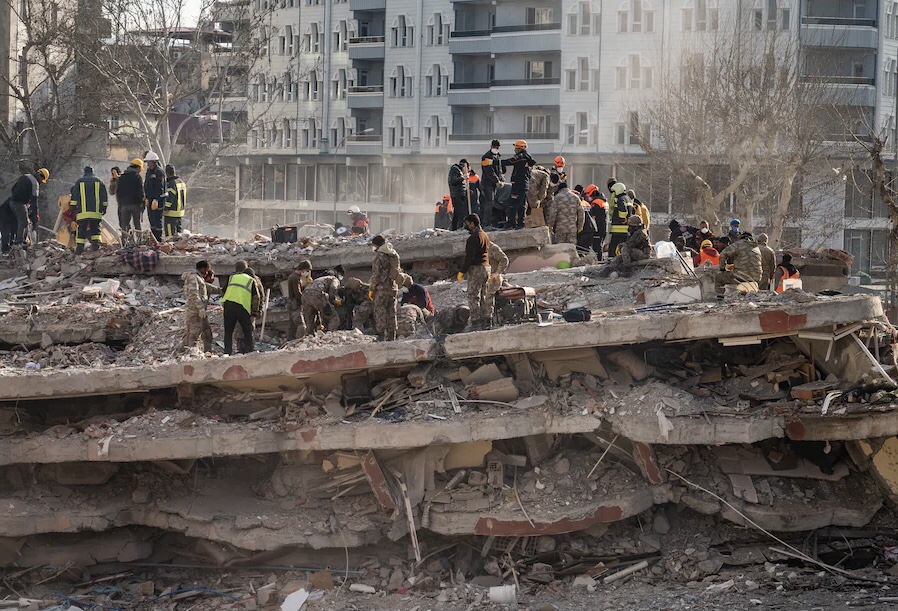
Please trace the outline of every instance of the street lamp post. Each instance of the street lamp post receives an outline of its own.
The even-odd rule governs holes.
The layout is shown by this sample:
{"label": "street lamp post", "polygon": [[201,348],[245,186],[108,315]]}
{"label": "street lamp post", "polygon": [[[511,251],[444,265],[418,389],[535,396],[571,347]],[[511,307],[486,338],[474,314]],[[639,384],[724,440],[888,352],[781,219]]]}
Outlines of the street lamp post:
{"label": "street lamp post", "polygon": [[[334,184],[333,205],[333,210],[334,224],[336,225],[338,217],[337,207],[338,199],[338,185],[337,156],[339,149],[345,145],[347,141],[353,134],[349,134],[344,136],[337,147],[335,147],[333,155]],[[369,134],[374,131],[373,128],[367,128],[358,133],[357,135]],[[346,162],[348,168],[349,162],[348,155],[347,157]]]}

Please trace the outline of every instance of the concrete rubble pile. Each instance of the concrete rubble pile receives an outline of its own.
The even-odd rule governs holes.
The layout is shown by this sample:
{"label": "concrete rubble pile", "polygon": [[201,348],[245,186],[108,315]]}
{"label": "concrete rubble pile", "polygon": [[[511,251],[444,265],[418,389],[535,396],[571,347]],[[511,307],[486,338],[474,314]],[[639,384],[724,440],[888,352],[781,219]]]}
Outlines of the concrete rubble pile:
{"label": "concrete rubble pile", "polygon": [[[868,549],[867,573],[875,576],[898,561],[891,509],[898,495],[898,396],[894,330],[885,319],[879,297],[791,293],[714,297],[710,272],[686,275],[672,260],[635,264],[613,280],[598,279],[596,266],[513,272],[508,281],[535,287],[542,308],[591,307],[590,322],[508,325],[484,331],[379,342],[357,331],[339,331],[281,343],[277,323],[263,351],[232,357],[177,350],[182,325],[178,280],[164,274],[98,273],[93,261],[37,252],[43,266],[9,276],[2,286],[0,397],[0,558],[11,584],[33,595],[20,608],[48,608],[61,588],[82,607],[151,600],[157,608],[220,608],[219,594],[243,608],[275,608],[309,594],[325,607],[343,583],[355,593],[382,592],[430,596],[439,604],[488,607],[491,588],[510,584],[521,597],[556,591],[561,581],[590,591],[635,573],[727,590],[726,567],[757,567],[759,582],[778,583],[797,552],[836,565],[852,550]],[[165,580],[185,567],[255,571],[262,579],[200,590]],[[438,281],[430,287],[437,308],[464,302],[460,284]],[[95,587],[103,575],[119,575],[117,590]],[[212,326],[220,340],[220,312],[212,311]],[[447,262],[421,260],[432,271]],[[758,530],[775,533],[787,549]]]}

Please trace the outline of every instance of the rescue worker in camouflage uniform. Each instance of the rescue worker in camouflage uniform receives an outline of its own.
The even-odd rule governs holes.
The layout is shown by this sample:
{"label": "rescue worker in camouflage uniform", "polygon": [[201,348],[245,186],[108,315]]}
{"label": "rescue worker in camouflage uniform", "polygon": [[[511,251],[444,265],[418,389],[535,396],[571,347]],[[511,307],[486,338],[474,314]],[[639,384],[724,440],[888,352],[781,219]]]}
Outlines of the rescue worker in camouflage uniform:
{"label": "rescue worker in camouflage uniform", "polygon": [[211,282],[214,280],[214,273],[211,266],[206,260],[197,262],[195,273],[187,272],[182,275],[184,295],[186,300],[185,310],[186,318],[186,331],[182,347],[187,348],[195,346],[198,338],[203,337],[203,352],[210,352],[212,348],[212,331],[207,316],[206,308],[210,294],[221,294],[222,290]]}
{"label": "rescue worker in camouflage uniform", "polygon": [[725,285],[736,285],[746,282],[760,283],[762,273],[762,254],[751,233],[743,232],[739,239],[728,246],[720,253],[720,270],[715,278],[715,289],[719,297],[725,294]]}
{"label": "rescue worker in camouflage uniform", "polygon": [[426,320],[422,309],[416,305],[412,304],[406,304],[399,306],[397,314],[397,337],[409,337],[415,335],[419,330],[425,326]]}
{"label": "rescue worker in camouflage uniform", "polygon": [[347,330],[357,328],[361,331],[366,331],[366,327],[371,326],[372,314],[372,303],[368,296],[370,285],[353,276],[342,281],[339,293],[342,303],[337,310],[341,323],[340,328]]}
{"label": "rescue worker in camouflage uniform", "polygon": [[387,242],[382,235],[376,235],[372,241],[372,246],[375,253],[370,281],[371,287],[369,296],[373,302],[373,309],[376,332],[380,340],[391,341],[396,339],[397,329],[397,302],[398,290],[400,286],[410,286],[413,279],[401,270],[399,256],[391,244]]}
{"label": "rescue worker in camouflage uniform", "polygon": [[509,263],[509,258],[499,246],[491,241],[489,249],[489,260],[491,271],[487,285],[485,298],[486,302],[485,308],[490,314],[492,318],[495,306],[495,294],[501,288],[504,283],[504,274],[508,267]]}
{"label": "rescue worker in camouflage uniform", "polygon": [[288,293],[287,304],[289,319],[288,341],[306,335],[306,328],[302,310],[302,293],[313,281],[311,276],[312,268],[311,264],[307,259],[298,263],[293,272],[287,277]]}
{"label": "rescue worker in camouflage uniform", "polygon": [[323,325],[327,331],[337,331],[341,323],[334,306],[342,306],[342,301],[339,296],[340,279],[334,270],[328,270],[324,275],[314,280],[302,291],[302,315],[306,328],[306,334],[312,334],[318,329],[319,325]]}
{"label": "rescue worker in camouflage uniform", "polygon": [[444,309],[438,310],[434,316],[432,322],[433,330],[436,335],[459,333],[464,331],[470,319],[470,308],[464,304]]}
{"label": "rescue worker in camouflage uniform", "polygon": [[652,249],[647,232],[644,228],[641,217],[637,215],[631,215],[628,221],[628,236],[626,242],[620,245],[620,254],[616,256],[598,273],[599,277],[607,277],[613,272],[618,271],[623,265],[651,258],[652,254]]}
{"label": "rescue worker in camouflage uniform", "polygon": [[561,182],[557,193],[554,198],[553,204],[549,211],[549,215],[546,219],[547,225],[553,232],[556,244],[561,243],[576,244],[578,233],[582,230],[585,220],[585,214],[580,202],[580,197],[568,188],[567,183]]}
{"label": "rescue worker in camouflage uniform", "polygon": [[470,214],[463,221],[470,234],[466,244],[466,252],[464,262],[457,276],[458,282],[462,281],[466,273],[468,277],[468,287],[467,294],[472,320],[472,329],[483,328],[489,328],[492,320],[492,311],[488,309],[489,303],[486,298],[487,286],[491,270],[489,256],[490,240],[486,233],[482,230],[479,217],[475,214]]}
{"label": "rescue worker in camouflage uniform", "polygon": [[528,209],[530,210],[542,208],[544,217],[548,209],[555,189],[550,180],[550,174],[548,170],[541,165],[537,165],[533,162],[526,198]]}

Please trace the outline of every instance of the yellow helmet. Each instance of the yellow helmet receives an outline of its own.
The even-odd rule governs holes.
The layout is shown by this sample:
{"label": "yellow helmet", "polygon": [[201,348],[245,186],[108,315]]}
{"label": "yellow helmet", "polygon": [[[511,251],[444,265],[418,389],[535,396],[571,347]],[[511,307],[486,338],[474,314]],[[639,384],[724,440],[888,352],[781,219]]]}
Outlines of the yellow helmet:
{"label": "yellow helmet", "polygon": [[41,177],[41,181],[42,183],[46,183],[50,176],[50,175],[49,171],[45,168],[39,168],[36,173]]}
{"label": "yellow helmet", "polygon": [[144,167],[144,163],[142,159],[138,158],[134,158],[131,162],[131,165],[136,166],[140,169],[142,170]]}
{"label": "yellow helmet", "polygon": [[528,145],[527,144],[526,140],[519,140],[514,143],[514,147],[517,148],[521,148],[526,150]]}

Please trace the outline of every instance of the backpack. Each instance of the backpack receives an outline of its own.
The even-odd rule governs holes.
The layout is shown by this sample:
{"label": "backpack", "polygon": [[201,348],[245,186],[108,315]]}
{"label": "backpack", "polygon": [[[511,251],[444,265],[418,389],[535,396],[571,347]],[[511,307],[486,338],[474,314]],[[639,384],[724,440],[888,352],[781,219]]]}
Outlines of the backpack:
{"label": "backpack", "polygon": [[570,309],[563,312],[562,316],[566,322],[583,322],[591,320],[591,310],[585,307],[579,307],[577,308]]}

